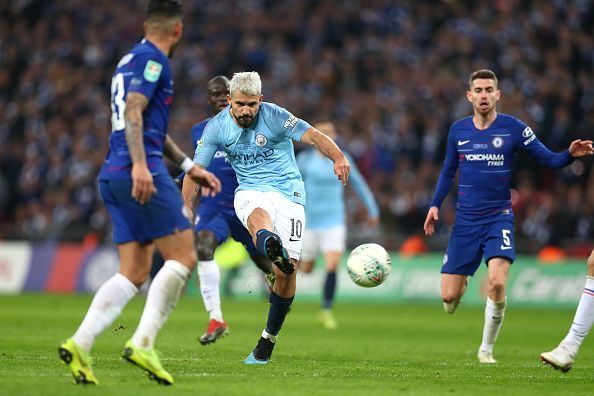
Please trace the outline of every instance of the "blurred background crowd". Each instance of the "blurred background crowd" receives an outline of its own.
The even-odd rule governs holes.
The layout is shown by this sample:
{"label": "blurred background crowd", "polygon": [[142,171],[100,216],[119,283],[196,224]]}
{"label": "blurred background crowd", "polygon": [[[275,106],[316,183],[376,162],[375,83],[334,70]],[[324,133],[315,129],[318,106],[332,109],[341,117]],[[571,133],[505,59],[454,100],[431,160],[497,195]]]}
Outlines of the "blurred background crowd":
{"label": "blurred background crowd", "polygon": [[[543,142],[555,152],[566,148],[572,139],[594,137],[594,5],[592,0],[401,1],[387,0],[185,0],[184,38],[172,60],[175,92],[169,133],[191,155],[190,126],[210,115],[206,103],[205,84],[213,75],[256,70],[262,75],[265,100],[275,102],[305,120],[330,119],[337,124],[340,145],[352,154],[375,194],[381,209],[381,237],[388,247],[395,247],[405,238],[420,233],[445,153],[444,145],[450,123],[472,112],[465,96],[468,75],[475,69],[490,68],[498,74],[502,96],[498,110],[517,116],[529,124]],[[116,62],[142,37],[141,25],[146,7],[145,0],[94,1],[90,0],[0,0],[0,238],[58,238],[78,241],[90,235],[109,241],[110,220],[97,195],[95,180],[106,151],[110,126],[109,86]],[[589,158],[557,171],[541,167],[524,154],[519,155],[514,181],[513,199],[516,216],[516,235],[519,252],[532,253],[549,244],[579,253],[588,252],[594,237],[594,175]],[[452,191],[442,208],[439,232],[431,241],[433,248],[442,248],[453,220],[455,195]],[[360,225],[365,215],[356,199],[349,199],[349,221]]]}

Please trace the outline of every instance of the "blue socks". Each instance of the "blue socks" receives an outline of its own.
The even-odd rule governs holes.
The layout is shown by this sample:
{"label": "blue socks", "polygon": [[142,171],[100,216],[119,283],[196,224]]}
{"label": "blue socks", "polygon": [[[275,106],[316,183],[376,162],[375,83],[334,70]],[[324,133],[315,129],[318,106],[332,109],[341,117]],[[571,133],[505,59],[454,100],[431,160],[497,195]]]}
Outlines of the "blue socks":
{"label": "blue socks", "polygon": [[330,309],[332,306],[334,298],[336,286],[337,281],[336,272],[327,272],[326,278],[323,291],[323,295],[322,308],[325,309]]}
{"label": "blue socks", "polygon": [[281,297],[273,291],[270,295],[269,302],[270,302],[270,306],[267,323],[265,331],[269,334],[277,336],[280,330],[294,298],[295,297],[285,298]]}
{"label": "blue socks", "polygon": [[256,232],[256,247],[259,253],[260,252],[263,256],[267,257],[266,246],[266,240],[270,237],[274,237],[280,240],[280,237],[276,234],[272,232],[265,229],[262,229]]}

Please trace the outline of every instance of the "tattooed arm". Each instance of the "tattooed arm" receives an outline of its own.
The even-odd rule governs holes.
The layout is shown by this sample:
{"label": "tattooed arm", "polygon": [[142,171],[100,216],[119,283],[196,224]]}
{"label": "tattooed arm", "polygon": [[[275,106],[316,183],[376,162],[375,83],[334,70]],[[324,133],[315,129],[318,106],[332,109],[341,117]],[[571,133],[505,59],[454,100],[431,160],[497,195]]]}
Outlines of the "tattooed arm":
{"label": "tattooed arm", "polygon": [[136,200],[142,204],[146,203],[156,191],[152,176],[147,165],[143,137],[143,118],[142,114],[148,103],[148,99],[145,95],[135,92],[131,92],[127,95],[126,102],[126,106],[124,114],[125,122],[125,135],[129,153],[132,163],[132,170],[131,174],[132,180],[132,195]]}

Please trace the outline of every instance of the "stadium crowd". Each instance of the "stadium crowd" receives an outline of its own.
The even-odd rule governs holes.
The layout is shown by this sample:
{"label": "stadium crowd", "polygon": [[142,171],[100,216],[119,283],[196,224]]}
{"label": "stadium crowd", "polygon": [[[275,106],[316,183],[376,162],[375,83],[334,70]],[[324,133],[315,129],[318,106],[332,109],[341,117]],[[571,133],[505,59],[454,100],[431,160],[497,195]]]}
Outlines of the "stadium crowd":
{"label": "stadium crowd", "polygon": [[[472,112],[464,95],[470,71],[487,67],[498,73],[502,95],[499,110],[526,120],[544,144],[556,152],[566,148],[572,139],[593,137],[594,125],[594,2],[588,0],[558,1],[483,0],[474,2],[453,1],[325,0],[188,0],[184,2],[185,14],[184,38],[172,61],[176,85],[170,132],[189,154],[191,125],[209,116],[205,98],[205,84],[213,75],[255,70],[262,74],[266,99],[289,108],[296,115],[310,120],[331,119],[337,124],[339,143],[351,153],[374,191],[381,209],[382,229],[386,236],[419,234],[443,159],[448,124]],[[127,49],[142,36],[145,0],[102,1],[80,0],[22,0],[0,4],[0,238],[44,238],[51,236],[78,240],[94,229],[101,237],[109,232],[109,220],[96,191],[96,177],[105,155],[110,129],[109,87],[114,66]],[[566,246],[594,240],[594,177],[590,160],[581,160],[560,171],[547,170],[520,154],[513,193],[519,251],[546,245]],[[455,194],[450,194],[441,212],[443,242],[453,221]],[[363,209],[353,200],[350,220],[357,223]]]}

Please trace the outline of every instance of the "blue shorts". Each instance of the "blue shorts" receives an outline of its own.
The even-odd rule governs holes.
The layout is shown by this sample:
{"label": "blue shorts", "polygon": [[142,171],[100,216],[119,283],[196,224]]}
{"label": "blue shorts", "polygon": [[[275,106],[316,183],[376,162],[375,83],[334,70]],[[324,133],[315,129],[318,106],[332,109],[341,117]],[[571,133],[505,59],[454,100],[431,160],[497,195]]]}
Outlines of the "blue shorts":
{"label": "blue shorts", "polygon": [[153,240],[191,227],[191,223],[185,215],[183,210],[184,206],[179,189],[168,175],[154,177],[154,184],[158,191],[146,204],[142,205],[131,196],[132,181],[127,179],[99,180],[99,191],[106,207],[111,216],[113,225],[113,242],[119,244],[134,241],[144,244],[149,243]]}
{"label": "blue shorts", "polygon": [[248,231],[237,217],[233,208],[225,209],[208,205],[200,205],[198,211],[196,218],[195,228],[196,232],[203,231],[210,231],[214,233],[217,239],[219,245],[223,242],[230,236],[238,242],[242,243],[250,255],[261,255],[257,250],[253,243],[252,238]]}
{"label": "blue shorts", "polygon": [[441,273],[466,275],[472,276],[480,265],[483,257],[487,264],[490,259],[498,257],[508,259],[512,264],[515,258],[514,237],[514,219],[513,215],[502,215],[490,222],[485,224],[471,225],[465,225],[455,224],[449,242],[441,271]]}

